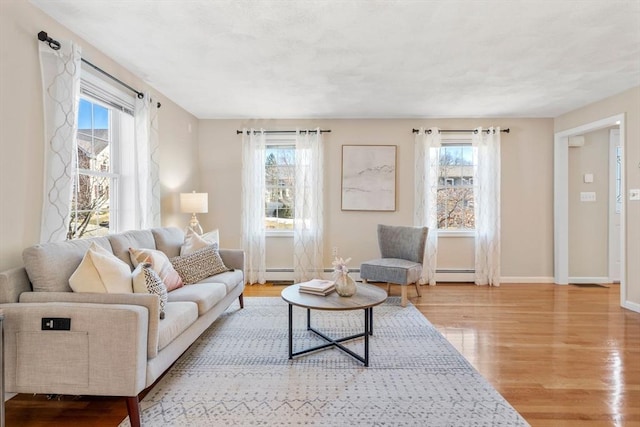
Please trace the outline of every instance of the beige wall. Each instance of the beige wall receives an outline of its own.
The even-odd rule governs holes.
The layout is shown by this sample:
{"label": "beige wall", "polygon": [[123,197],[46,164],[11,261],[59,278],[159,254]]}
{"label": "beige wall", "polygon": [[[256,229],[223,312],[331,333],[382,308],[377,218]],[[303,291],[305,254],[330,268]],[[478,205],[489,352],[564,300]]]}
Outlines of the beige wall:
{"label": "beige wall", "polygon": [[616,95],[560,116],[555,119],[554,126],[556,132],[567,130],[619,114],[625,113],[625,128],[624,171],[626,193],[625,222],[626,255],[625,260],[626,294],[621,297],[629,303],[640,309],[640,201],[628,201],[628,189],[640,189],[640,85]]}
{"label": "beige wall", "polygon": [[[331,247],[338,246],[340,255],[352,258],[351,266],[355,268],[364,260],[378,256],[376,229],[377,223],[398,224],[413,224],[413,128],[437,126],[446,129],[468,129],[480,126],[493,126],[510,127],[511,133],[502,135],[502,276],[517,281],[549,280],[553,275],[553,119],[529,119],[497,118],[493,119],[474,119],[300,120],[201,120],[199,135],[199,155],[202,189],[209,192],[211,203],[209,214],[199,216],[205,229],[220,228],[222,246],[239,247],[241,239],[241,139],[235,130],[250,127],[278,130],[321,127],[332,131],[325,134],[325,267],[331,266]],[[357,212],[341,210],[341,146],[345,144],[380,145],[397,145],[397,208],[395,212]],[[439,268],[473,268],[473,238],[444,238],[440,240]],[[274,237],[267,241],[267,268],[292,268],[292,238]]]}
{"label": "beige wall", "polygon": [[[569,276],[584,278],[603,278],[608,277],[608,224],[609,202],[609,129],[604,129],[586,134],[583,146],[570,148],[569,153]],[[596,202],[582,202],[580,198],[581,192],[596,192]],[[587,172],[593,175],[593,183],[584,183],[584,176]]]}
{"label": "beige wall", "polygon": [[[181,224],[185,221],[184,214],[178,217],[176,211],[174,193],[197,186],[199,173],[196,160],[198,123],[197,119],[146,85],[142,81],[43,13],[25,0],[2,0],[0,4],[0,229],[0,270],[21,265],[21,253],[24,248],[38,242],[43,191],[43,156],[44,152],[42,98],[37,32],[44,30],[57,40],[72,39],[81,45],[84,57],[139,90],[150,90],[162,105],[159,115],[160,148],[160,176],[162,183],[163,224]],[[187,130],[191,124],[191,133]]]}

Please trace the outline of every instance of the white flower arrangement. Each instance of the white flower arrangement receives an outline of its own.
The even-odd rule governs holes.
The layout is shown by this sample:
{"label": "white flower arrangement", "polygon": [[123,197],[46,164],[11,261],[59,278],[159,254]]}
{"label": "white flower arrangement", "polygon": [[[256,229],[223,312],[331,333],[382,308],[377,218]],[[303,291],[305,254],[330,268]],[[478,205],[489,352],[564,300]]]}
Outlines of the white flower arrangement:
{"label": "white flower arrangement", "polygon": [[333,262],[332,263],[332,264],[334,268],[334,275],[337,279],[340,275],[345,276],[348,274],[349,270],[347,266],[348,263],[350,262],[351,258],[348,258],[345,260],[342,258],[335,257]]}

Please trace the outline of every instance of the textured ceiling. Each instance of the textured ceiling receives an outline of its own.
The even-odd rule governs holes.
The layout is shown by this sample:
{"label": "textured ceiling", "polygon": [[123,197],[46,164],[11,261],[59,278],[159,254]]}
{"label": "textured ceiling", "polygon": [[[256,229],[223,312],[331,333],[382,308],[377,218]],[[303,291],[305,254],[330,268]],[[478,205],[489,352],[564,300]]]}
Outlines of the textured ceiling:
{"label": "textured ceiling", "polygon": [[32,3],[199,118],[369,118],[460,117],[553,117],[640,84],[640,0],[306,0],[173,0],[153,1],[131,0],[32,0]]}

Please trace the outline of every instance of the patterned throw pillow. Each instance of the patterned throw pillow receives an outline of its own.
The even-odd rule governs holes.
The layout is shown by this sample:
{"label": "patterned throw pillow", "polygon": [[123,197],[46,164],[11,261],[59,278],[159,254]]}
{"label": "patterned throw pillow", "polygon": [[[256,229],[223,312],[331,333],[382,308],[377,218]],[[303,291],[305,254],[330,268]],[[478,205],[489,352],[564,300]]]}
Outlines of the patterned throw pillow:
{"label": "patterned throw pillow", "polygon": [[159,295],[160,320],[165,318],[165,308],[168,298],[166,286],[158,274],[153,269],[150,263],[145,262],[138,265],[133,272],[133,288],[135,293],[147,293]]}
{"label": "patterned throw pillow", "polygon": [[213,244],[188,255],[175,257],[170,259],[171,263],[182,279],[184,283],[192,284],[209,277],[229,270],[224,264],[218,252],[218,244]]}
{"label": "patterned throw pillow", "polygon": [[159,276],[165,284],[168,292],[183,286],[183,282],[178,274],[172,266],[167,256],[162,252],[158,250],[148,249],[139,249],[129,248],[130,257],[134,267],[137,267],[139,263],[147,262],[150,263],[153,269]]}

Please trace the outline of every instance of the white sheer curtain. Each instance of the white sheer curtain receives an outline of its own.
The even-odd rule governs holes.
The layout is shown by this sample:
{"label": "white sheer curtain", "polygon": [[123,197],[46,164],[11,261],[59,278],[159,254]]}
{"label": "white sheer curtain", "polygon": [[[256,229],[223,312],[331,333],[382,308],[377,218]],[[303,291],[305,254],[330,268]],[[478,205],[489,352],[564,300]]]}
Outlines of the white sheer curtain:
{"label": "white sheer curtain", "polygon": [[435,285],[438,239],[437,204],[437,193],[439,170],[439,155],[441,143],[440,132],[438,128],[433,128],[428,132],[421,128],[415,138],[415,175],[414,198],[414,226],[425,226],[429,228],[423,261],[423,269],[419,284]]}
{"label": "white sheer curtain", "polygon": [[69,41],[62,41],[60,50],[53,50],[46,44],[40,42],[39,47],[43,93],[45,148],[44,153],[44,195],[42,213],[40,243],[66,240],[70,216],[70,206],[72,198],[73,184],[76,177],[77,151],[77,113],[80,87],[81,55],[81,47]]}
{"label": "white sheer curtain", "polygon": [[500,234],[500,179],[501,173],[500,150],[500,127],[486,129],[478,128],[473,135],[472,145],[476,148],[474,152],[477,156],[474,173],[474,208],[476,229],[475,234],[475,284],[484,285],[500,286],[500,259],[501,255]]}
{"label": "white sheer curtain", "polygon": [[137,202],[135,217],[136,228],[143,229],[161,226],[159,166],[158,109],[157,103],[151,101],[151,96],[147,93],[143,99],[136,99],[134,116],[135,120],[135,141],[136,189],[135,193]]}
{"label": "white sheer curtain", "polygon": [[305,131],[296,133],[295,154],[295,193],[294,228],[294,282],[301,282],[322,276],[323,270],[323,155],[322,136],[319,128],[314,132]]}
{"label": "white sheer curtain", "polygon": [[256,131],[243,129],[242,146],[242,246],[245,252],[245,275],[247,283],[252,284],[256,283],[265,284],[266,261],[265,252],[265,219],[264,215],[265,199],[265,151],[266,139],[264,130]]}

